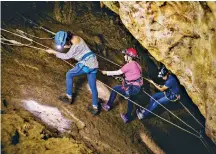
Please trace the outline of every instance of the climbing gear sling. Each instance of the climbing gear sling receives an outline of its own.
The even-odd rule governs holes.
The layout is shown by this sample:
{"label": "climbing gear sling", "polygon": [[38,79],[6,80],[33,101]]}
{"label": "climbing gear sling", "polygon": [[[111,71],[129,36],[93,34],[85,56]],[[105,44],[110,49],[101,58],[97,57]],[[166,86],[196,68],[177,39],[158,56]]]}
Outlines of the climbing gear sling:
{"label": "climbing gear sling", "polygon": [[84,72],[89,73],[97,73],[97,68],[91,69],[80,62],[85,61],[86,61],[90,58],[95,56],[96,55],[92,52],[89,52],[85,54],[81,59],[82,60],[78,62],[77,65],[81,68],[82,68]]}

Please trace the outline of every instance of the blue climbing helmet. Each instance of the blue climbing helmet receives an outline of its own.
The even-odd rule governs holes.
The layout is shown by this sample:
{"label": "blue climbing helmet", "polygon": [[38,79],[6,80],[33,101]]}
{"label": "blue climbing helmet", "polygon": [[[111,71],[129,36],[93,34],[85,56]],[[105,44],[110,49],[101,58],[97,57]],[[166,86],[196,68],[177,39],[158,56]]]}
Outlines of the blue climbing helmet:
{"label": "blue climbing helmet", "polygon": [[158,75],[158,77],[161,77],[159,78],[166,76],[168,73],[168,71],[165,66],[163,66],[160,71]]}
{"label": "blue climbing helmet", "polygon": [[60,31],[56,33],[55,37],[55,41],[56,47],[60,49],[61,48],[66,44],[67,34],[68,36],[67,32],[63,31]]}

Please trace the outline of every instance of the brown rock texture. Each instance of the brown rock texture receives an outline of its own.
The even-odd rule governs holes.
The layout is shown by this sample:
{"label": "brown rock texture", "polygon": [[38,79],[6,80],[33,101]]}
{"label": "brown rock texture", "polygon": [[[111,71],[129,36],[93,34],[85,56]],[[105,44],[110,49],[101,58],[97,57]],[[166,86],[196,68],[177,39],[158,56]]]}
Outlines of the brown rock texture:
{"label": "brown rock texture", "polygon": [[17,106],[11,105],[5,110],[5,114],[1,115],[3,124],[1,128],[1,139],[4,149],[4,153],[17,154],[32,153],[30,154],[37,153],[46,153],[48,154],[55,153],[80,154],[87,153],[89,154],[94,152],[84,144],[78,142],[70,137],[58,137],[53,133],[51,131],[47,130],[45,126],[35,119],[26,111],[21,109],[17,109]]}
{"label": "brown rock texture", "polygon": [[69,24],[73,21],[75,8],[74,2],[68,2],[66,6],[65,3],[66,2],[55,2],[54,5],[54,16],[57,21],[64,23]]}
{"label": "brown rock texture", "polygon": [[[216,2],[134,2],[120,2],[117,6],[116,2],[109,2],[113,4],[106,5],[108,2],[103,3],[108,7],[115,5],[115,8],[110,8],[118,13],[123,23],[131,33],[150,53],[155,59],[161,62],[178,77],[181,84],[185,87],[188,94],[196,105],[197,105],[200,111],[206,119],[206,133],[216,142],[216,97],[215,93],[216,89],[216,42]],[[118,5],[120,10],[115,10]]]}

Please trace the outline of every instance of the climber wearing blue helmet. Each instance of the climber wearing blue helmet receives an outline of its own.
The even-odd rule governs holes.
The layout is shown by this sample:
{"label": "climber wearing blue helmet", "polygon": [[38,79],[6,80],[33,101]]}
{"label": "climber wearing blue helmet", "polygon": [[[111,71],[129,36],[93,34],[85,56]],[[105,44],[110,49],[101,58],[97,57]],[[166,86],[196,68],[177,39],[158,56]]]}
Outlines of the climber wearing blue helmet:
{"label": "climber wearing blue helmet", "polygon": [[68,33],[64,31],[60,31],[56,33],[55,38],[55,42],[57,49],[59,49],[63,48],[66,43],[66,40],[68,36],[69,31]]}
{"label": "climber wearing blue helmet", "polygon": [[[154,94],[150,100],[149,104],[147,108],[148,110],[152,111],[159,105],[158,103],[165,105],[166,104],[170,102],[174,102],[180,99],[179,91],[179,86],[178,82],[175,77],[171,74],[169,74],[167,69],[163,66],[158,75],[158,77],[163,79],[164,81],[165,79],[165,84],[163,85],[159,85],[154,82],[155,81],[149,80],[147,80],[151,83],[161,92]],[[137,109],[136,114],[137,112],[138,119],[142,119],[148,116],[149,115],[149,111],[142,109]]]}
{"label": "climber wearing blue helmet", "polygon": [[73,58],[78,61],[77,65],[66,73],[66,94],[62,96],[59,97],[60,100],[67,103],[72,104],[74,100],[74,98],[72,94],[73,84],[73,77],[78,76],[83,74],[87,74],[88,81],[90,88],[92,92],[92,107],[89,107],[89,111],[94,115],[98,114],[98,93],[96,85],[96,76],[98,68],[98,62],[96,56],[90,49],[82,38],[70,32],[60,31],[56,33],[55,38],[55,43],[57,47],[57,49],[66,48],[70,48],[68,52],[67,53],[63,53],[50,49],[45,50],[49,53],[56,55],[57,58],[64,59],[64,60]]}

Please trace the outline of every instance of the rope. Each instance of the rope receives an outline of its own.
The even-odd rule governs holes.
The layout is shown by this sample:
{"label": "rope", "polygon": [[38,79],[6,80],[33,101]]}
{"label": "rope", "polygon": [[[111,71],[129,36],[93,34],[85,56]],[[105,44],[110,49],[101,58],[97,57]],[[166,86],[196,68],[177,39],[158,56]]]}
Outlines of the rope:
{"label": "rope", "polygon": [[[32,42],[28,43],[30,44],[25,44],[18,42],[14,40],[10,40],[5,38],[6,37],[1,36],[1,43],[6,45],[17,46],[28,46],[32,44]],[[6,43],[4,41],[9,42],[12,44]],[[2,43],[2,41],[3,41],[3,42]]]}
{"label": "rope", "polygon": [[[126,97],[120,93],[109,86],[98,80],[99,82],[111,90],[115,91],[117,93],[121,96],[128,100],[129,101],[130,101],[134,104],[143,109],[146,110],[157,117],[172,125],[187,133],[192,135],[195,136],[195,137],[200,139],[203,144],[207,149],[209,152],[208,146],[207,142],[206,144],[204,138],[200,135],[199,137],[198,135],[191,132],[172,122],[156,114],[142,106],[138,104],[134,101],[131,100],[127,97]],[[36,49],[46,51],[46,49],[41,48],[37,47],[24,44],[20,43],[24,46],[30,47]],[[42,46],[46,48],[50,48],[42,44],[32,40],[32,42],[36,42],[35,43]],[[65,62],[71,66],[74,67],[74,65],[62,59]],[[24,38],[28,40],[30,39],[26,37],[25,37]],[[13,42],[15,40],[9,40]],[[19,36],[20,35],[14,34],[15,35]]]}
{"label": "rope", "polygon": [[95,53],[97,56],[113,64],[117,66],[122,67],[122,66],[106,58],[104,58],[104,57],[99,55]]}
{"label": "rope", "polygon": [[[184,106],[182,102],[179,101],[179,102],[184,108],[196,121],[196,122],[204,128],[205,128],[199,121],[189,110],[186,106]],[[196,132],[197,133],[199,132],[197,131],[192,127],[186,123],[184,121],[174,114],[164,106],[157,101],[156,102],[158,103],[166,109],[173,115],[178,119],[181,121]],[[203,140],[202,141],[201,137],[198,137],[210,153],[209,147],[211,149],[208,145],[208,144],[204,139],[202,136]],[[121,66],[113,62],[112,61],[105,58],[101,56],[98,57],[100,57],[107,61],[112,63],[113,64],[117,65],[117,66],[121,67]],[[116,80],[122,81],[124,79],[121,77],[115,77]],[[145,91],[143,89],[143,92],[147,94],[147,95],[155,100],[154,98]],[[132,102],[138,106],[139,106],[141,105],[139,105],[134,102]],[[142,108],[146,110],[147,110],[147,109],[141,106],[141,109]],[[157,115],[156,115],[152,112],[149,112],[153,114],[156,116],[159,116]],[[143,77],[143,79],[148,80],[147,78]],[[120,95],[124,97],[124,96],[120,94]],[[113,88],[108,87],[111,89]],[[116,92],[115,89],[114,91]],[[127,99],[126,96],[125,98]],[[203,142],[205,141],[206,143]],[[169,120],[168,122],[170,122]]]}
{"label": "rope", "polygon": [[28,22],[36,27],[45,31],[52,34],[53,35],[55,35],[55,33],[41,26],[40,26],[31,20],[26,18],[17,12],[16,13],[20,16],[26,21],[28,21]]}
{"label": "rope", "polygon": [[172,122],[171,122],[164,118],[158,115],[144,107],[138,104],[134,101],[131,100],[127,97],[126,97],[117,91],[107,85],[100,81],[99,82],[111,90],[115,91],[117,93],[121,96],[125,98],[127,100],[128,100],[139,107],[145,110],[146,110],[157,117],[167,122],[168,123],[169,123],[174,126],[192,135],[198,138],[201,138],[199,136],[181,127],[177,125]]}
{"label": "rope", "polygon": [[[100,81],[99,82],[108,88],[114,91],[120,95],[121,96],[130,101],[141,108],[143,108],[143,109],[148,111],[159,118],[167,122],[180,129],[188,133],[197,137],[198,139],[199,137],[199,136],[179,126],[175,124],[160,116],[145,108],[133,101],[123,95],[107,85]],[[41,48],[33,46],[29,46],[25,45],[25,46],[40,50],[46,51],[46,49]],[[73,67],[75,66],[70,63],[64,60],[62,60],[71,66]],[[43,47],[50,48],[46,46],[41,44],[42,43],[40,43],[33,41],[36,43],[43,46]],[[25,44],[20,43],[23,45]]]}
{"label": "rope", "polygon": [[24,36],[14,33],[2,28],[0,28],[1,30],[14,35],[25,39],[31,42],[33,42],[33,40],[25,36]]}
{"label": "rope", "polygon": [[[174,116],[179,120],[185,124],[187,126],[193,130],[197,133],[200,134],[200,133],[191,126],[186,123],[180,118],[173,113],[168,109],[157,101],[156,102],[163,107]],[[184,108],[195,120],[198,124],[204,128],[205,128],[199,121],[189,110],[186,106],[184,106],[182,102],[179,101],[179,102]],[[208,151],[213,153],[215,152],[211,152],[213,151],[208,149],[211,149],[208,144],[204,139],[201,135],[201,137],[199,137],[194,134],[192,134],[193,135],[194,135],[201,140],[201,141]],[[136,105],[148,111],[154,115],[167,122],[175,125],[175,124],[161,117],[145,108],[134,102],[130,100],[131,102],[132,102]],[[117,66],[121,67],[121,66],[110,60],[103,57],[99,55],[96,55],[99,57]],[[109,89],[111,89],[116,92],[120,95],[124,97],[124,98],[129,100],[127,97],[125,97],[110,87],[106,85]],[[121,81],[124,79],[121,77],[113,77],[117,80]],[[143,92],[147,94],[149,97],[154,99],[155,100],[154,98],[145,91],[143,89]],[[144,77],[142,78],[148,81],[148,79]],[[176,127],[180,128],[178,126],[178,125]],[[105,83],[100,82],[103,84]],[[190,133],[191,135],[191,131]],[[202,137],[202,139],[200,138]]]}
{"label": "rope", "polygon": [[180,100],[179,102],[184,108],[196,121],[201,127],[205,128],[199,121],[189,110]]}
{"label": "rope", "polygon": [[[173,113],[159,102],[156,100],[150,95],[145,91],[143,89],[143,92],[147,94],[149,97],[153,99],[160,105],[174,116],[182,122],[192,129],[196,132],[198,133],[199,132],[186,123],[180,118]],[[197,123],[203,127],[204,127],[199,121],[196,117],[193,116],[191,112],[190,112],[188,108],[186,108],[180,101],[180,103],[189,114],[195,119]],[[112,61],[101,56],[98,56],[109,62],[111,62],[111,63],[116,65],[117,66],[121,67],[121,66],[113,62]],[[142,78],[148,81],[148,79],[144,77]],[[122,77],[118,77],[118,79],[120,78]]]}
{"label": "rope", "polygon": [[213,150],[211,148],[201,134],[200,139],[201,141],[205,147],[208,151],[210,153],[215,154]]}
{"label": "rope", "polygon": [[1,42],[2,44],[12,46],[21,46],[21,45],[9,44],[10,43]]}
{"label": "rope", "polygon": [[17,29],[16,30],[17,32],[25,36],[26,35],[30,36],[31,37],[36,38],[42,40],[50,40],[54,38],[55,37],[47,38],[41,38],[27,33],[21,30]]}
{"label": "rope", "polygon": [[[44,30],[45,31],[54,35],[55,35],[55,33],[43,27],[38,25],[31,20],[28,19],[18,13],[16,14],[19,14],[25,21],[27,20],[32,24],[40,29]],[[122,67],[119,64],[115,63],[114,62],[103,57],[97,54],[97,56],[117,66]],[[175,126],[181,129],[182,128],[180,126],[176,125],[169,121],[157,115],[150,111],[148,111],[158,117],[162,118],[162,120],[164,120],[169,123],[170,123]],[[182,105],[195,120],[204,127],[192,114],[180,101],[180,105],[181,103]],[[99,81],[110,89],[115,90],[113,89],[107,85],[103,83],[101,81]],[[144,109],[145,109],[145,108],[136,103],[132,101],[132,102],[138,106],[139,106]],[[200,139],[202,142],[201,138],[196,135],[192,133],[192,136],[193,135]],[[68,62],[64,60],[63,61],[72,66],[74,66]],[[191,132],[188,131],[183,128],[182,129],[185,131],[191,134]],[[114,79],[121,79],[121,77],[117,78]],[[142,77],[145,79],[147,78]],[[24,38],[27,39],[27,37]],[[39,37],[34,37],[37,38]],[[121,95],[120,92],[119,94]]]}
{"label": "rope", "polygon": [[[133,101],[127,97],[115,90],[106,84],[105,84],[99,80],[98,80],[99,82],[111,90],[116,92],[117,93],[125,99],[128,100],[139,107],[144,109],[145,110],[146,110],[154,115],[159,118],[165,121],[178,128],[194,136],[198,138],[200,138],[199,136],[181,127],[175,124],[160,116],[156,114],[144,107],[140,105],[134,101]],[[74,67],[74,65],[68,62],[66,63],[68,64],[73,67]]]}
{"label": "rope", "polygon": [[[1,29],[1,30],[14,35],[25,39],[31,42],[33,42],[44,47],[48,49],[49,47],[46,46],[31,39],[25,36],[17,34],[18,33],[11,32],[2,28]],[[19,30],[18,28],[17,30]],[[24,45],[24,44],[23,43],[23,45]],[[26,46],[26,45],[25,44],[25,46]],[[41,50],[41,49],[40,48],[40,50]]]}
{"label": "rope", "polygon": [[[177,116],[171,111],[159,102],[150,95],[144,90],[142,91],[155,101],[166,110],[179,120],[183,123],[188,127],[195,131],[195,132],[199,134],[199,132],[193,128],[193,127],[189,125],[180,118]],[[116,65],[121,67],[121,66],[115,63],[110,60],[107,59],[103,57],[103,60],[104,59],[110,62],[111,62]],[[146,81],[147,79],[143,77]],[[100,56],[101,57],[102,59],[102,56]],[[197,119],[196,121],[198,121]]]}
{"label": "rope", "polygon": [[[23,46],[33,48],[39,50],[47,51],[46,50],[46,49],[41,48],[29,45],[23,44],[19,42],[19,45],[14,44],[10,44],[2,42],[0,42],[6,45],[17,46]],[[12,42],[11,43],[15,40],[11,40]]]}
{"label": "rope", "polygon": [[[174,114],[168,109],[159,102],[156,100],[146,92],[143,90],[143,92],[147,94],[150,98],[154,99],[155,101],[169,112],[179,120],[187,126],[192,129],[199,134],[199,132],[197,131],[192,127],[186,123],[184,121]],[[33,42],[46,48],[50,48],[46,46],[33,40],[28,38],[28,37],[16,34],[17,33],[13,33],[4,29],[2,29],[2,30],[11,34],[13,34],[20,37],[24,38],[28,40],[32,40],[30,41]],[[45,51],[45,49],[39,48],[32,46],[22,44],[22,45],[32,47],[32,48],[41,50]],[[121,66],[117,64],[113,62],[113,64],[118,65],[116,66]],[[16,30],[20,31],[19,29]],[[105,59],[104,56],[103,59]],[[111,60],[108,61],[111,62]],[[68,63],[70,62],[65,62]],[[102,57],[101,55],[100,57]]]}
{"label": "rope", "polygon": [[195,132],[199,134],[199,132],[193,128],[193,127],[189,125],[180,118],[177,116],[167,108],[163,105],[150,95],[144,90],[143,91],[143,92],[156,102],[166,110],[179,120],[188,127],[195,131]]}

